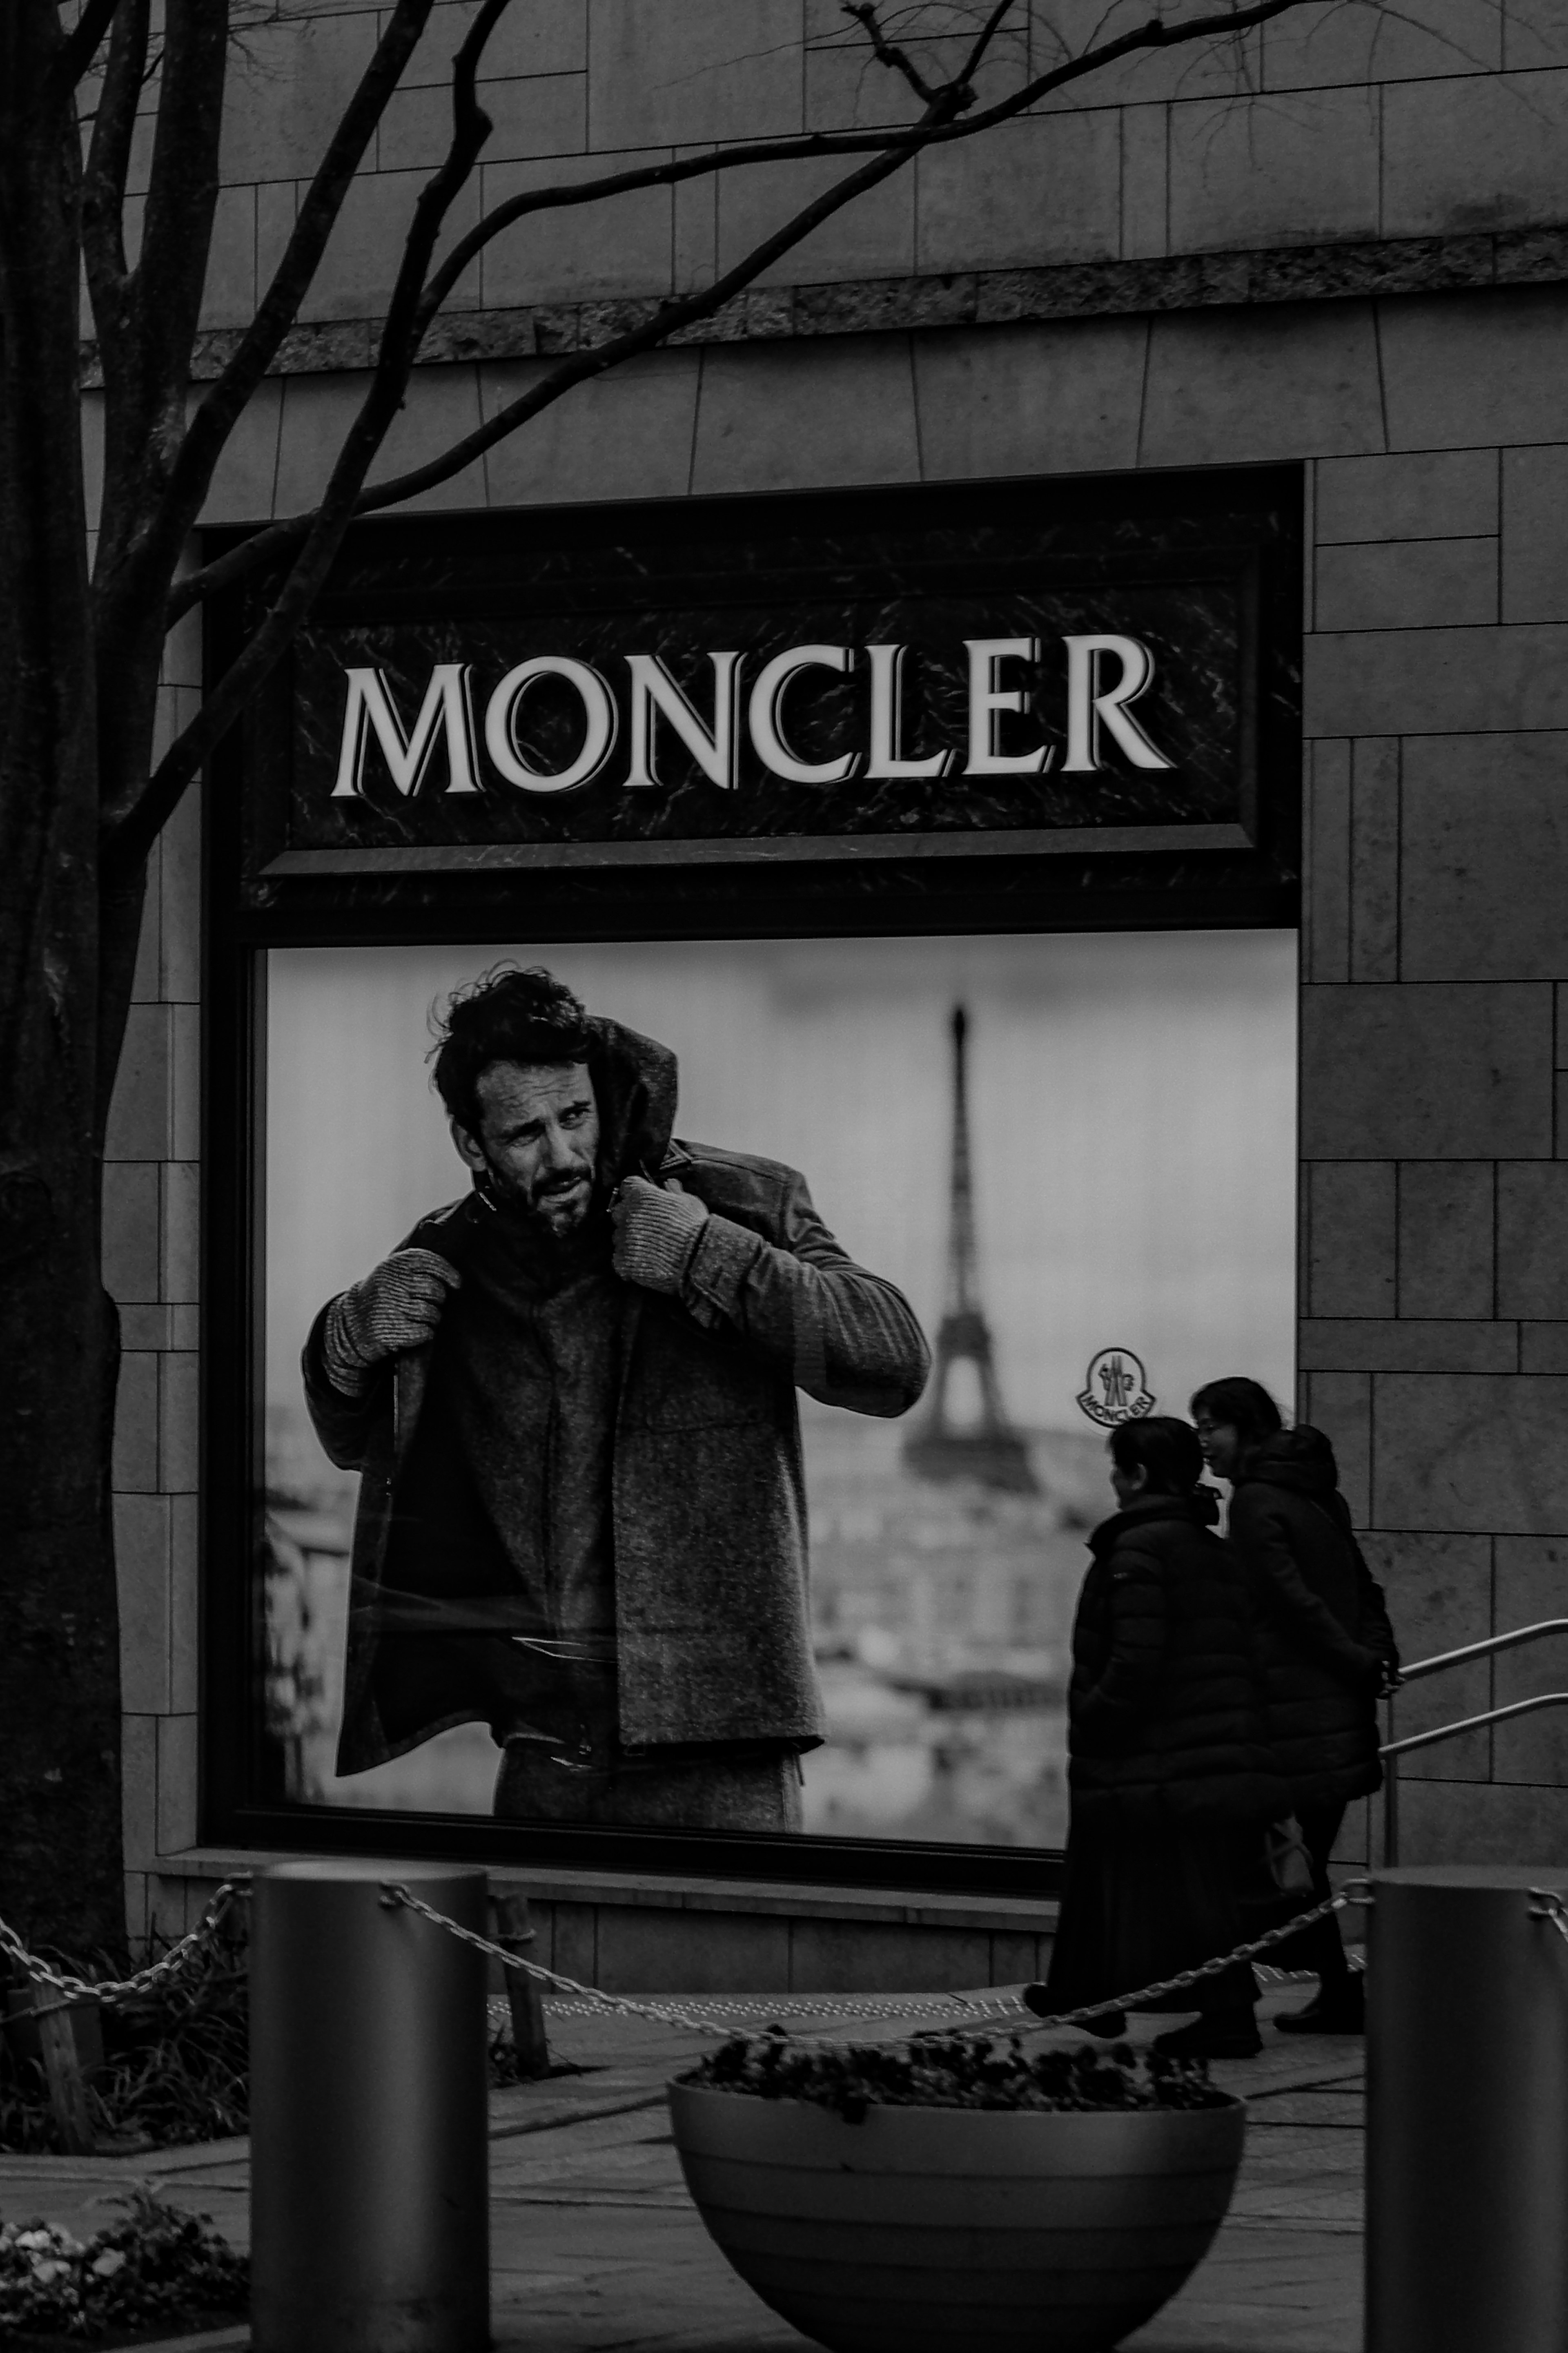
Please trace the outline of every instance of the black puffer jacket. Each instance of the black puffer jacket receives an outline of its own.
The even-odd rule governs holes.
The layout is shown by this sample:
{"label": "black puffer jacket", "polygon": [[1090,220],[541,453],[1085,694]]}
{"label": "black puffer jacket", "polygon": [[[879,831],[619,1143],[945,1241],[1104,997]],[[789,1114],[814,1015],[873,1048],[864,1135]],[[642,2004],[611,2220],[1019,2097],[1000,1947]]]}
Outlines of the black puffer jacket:
{"label": "black puffer jacket", "polygon": [[1093,1559],[1079,1598],[1073,1635],[1073,1670],[1068,1696],[1069,1781],[1075,1819],[1149,1826],[1173,1822],[1265,1820],[1284,1810],[1262,1736],[1250,1655],[1243,1574],[1234,1554],[1208,1528],[1216,1513],[1212,1496],[1160,1496],[1140,1501],[1107,1520],[1089,1539]]}
{"label": "black puffer jacket", "polygon": [[1361,1553],[1339,1484],[1332,1446],[1322,1431],[1301,1426],[1275,1435],[1250,1453],[1232,1498],[1228,1533],[1247,1568],[1268,1740],[1294,1808],[1321,1809],[1371,1792],[1382,1783],[1376,1697],[1383,1675],[1397,1666],[1397,1651],[1384,1598]]}

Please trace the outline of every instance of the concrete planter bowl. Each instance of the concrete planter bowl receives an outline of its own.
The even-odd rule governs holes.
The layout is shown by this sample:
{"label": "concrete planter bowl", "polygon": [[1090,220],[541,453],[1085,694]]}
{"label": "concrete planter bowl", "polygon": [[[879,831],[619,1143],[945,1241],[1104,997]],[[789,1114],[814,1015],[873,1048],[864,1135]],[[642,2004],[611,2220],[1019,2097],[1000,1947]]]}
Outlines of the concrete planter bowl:
{"label": "concrete planter bowl", "polygon": [[873,2106],[859,2124],[803,2100],[771,2099],[675,2083],[668,2089],[674,2135],[688,2185],[709,2232],[738,2273],[776,2313],[832,2353],[973,2353],[975,2347],[1034,2353],[1088,2353],[1115,2346],[1176,2293],[1209,2248],[1230,2201],[1245,2140],[1245,2104],[1234,2099],[1214,2108],[1089,2112]]}

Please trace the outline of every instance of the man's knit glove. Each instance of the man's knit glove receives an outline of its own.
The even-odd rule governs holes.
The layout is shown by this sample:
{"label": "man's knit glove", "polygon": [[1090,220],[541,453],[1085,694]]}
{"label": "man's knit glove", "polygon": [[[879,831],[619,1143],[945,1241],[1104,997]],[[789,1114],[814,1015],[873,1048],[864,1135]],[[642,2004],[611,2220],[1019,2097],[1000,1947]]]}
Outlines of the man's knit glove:
{"label": "man's knit glove", "polygon": [[322,1356],[329,1379],[343,1395],[355,1396],[365,1390],[376,1365],[386,1357],[421,1345],[432,1339],[449,1290],[461,1287],[459,1271],[436,1253],[417,1249],[395,1252],[330,1304],[322,1329]]}
{"label": "man's knit glove", "polygon": [[665,1190],[635,1175],[622,1182],[613,1199],[611,1213],[615,1232],[613,1261],[616,1271],[625,1280],[668,1295],[678,1295],[709,1213],[702,1203],[672,1184]]}

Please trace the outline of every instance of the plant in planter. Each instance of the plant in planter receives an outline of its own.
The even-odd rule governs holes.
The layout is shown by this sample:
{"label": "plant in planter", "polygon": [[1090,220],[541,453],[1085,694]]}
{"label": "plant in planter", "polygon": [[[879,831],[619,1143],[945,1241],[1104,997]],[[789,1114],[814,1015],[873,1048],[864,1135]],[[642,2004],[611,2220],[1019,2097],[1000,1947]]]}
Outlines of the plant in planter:
{"label": "plant in planter", "polygon": [[1206,2252],[1229,2204],[1245,2137],[1245,2104],[1211,2086],[1203,2065],[1130,2048],[1028,2051],[1019,2038],[922,2037],[899,2047],[794,2044],[776,2028],[757,2038],[735,2038],[668,2087],[674,2134],[689,2188],[710,2232],[741,2275],[783,2317],[834,2353],[965,2353],[978,2344],[1043,2353],[1089,2353],[1115,2345],[1166,2303]]}

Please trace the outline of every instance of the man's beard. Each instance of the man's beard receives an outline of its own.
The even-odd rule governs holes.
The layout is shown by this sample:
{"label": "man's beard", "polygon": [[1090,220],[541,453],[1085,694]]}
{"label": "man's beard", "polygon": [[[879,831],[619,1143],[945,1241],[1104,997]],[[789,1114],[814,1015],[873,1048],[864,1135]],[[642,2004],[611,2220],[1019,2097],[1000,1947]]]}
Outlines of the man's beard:
{"label": "man's beard", "polygon": [[486,1187],[493,1202],[533,1237],[563,1245],[583,1237],[603,1213],[605,1191],[597,1168],[550,1178],[538,1187],[527,1190],[509,1184],[491,1165],[488,1170]]}

